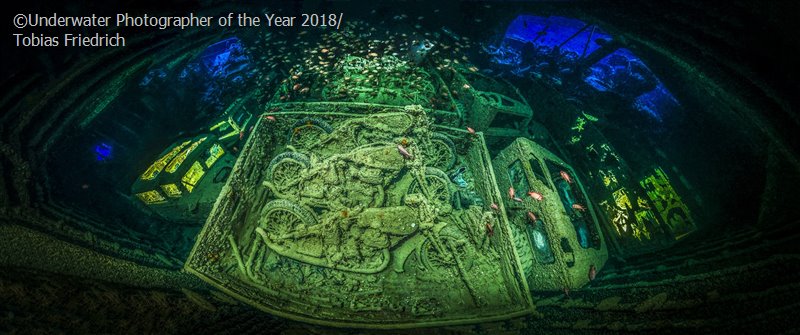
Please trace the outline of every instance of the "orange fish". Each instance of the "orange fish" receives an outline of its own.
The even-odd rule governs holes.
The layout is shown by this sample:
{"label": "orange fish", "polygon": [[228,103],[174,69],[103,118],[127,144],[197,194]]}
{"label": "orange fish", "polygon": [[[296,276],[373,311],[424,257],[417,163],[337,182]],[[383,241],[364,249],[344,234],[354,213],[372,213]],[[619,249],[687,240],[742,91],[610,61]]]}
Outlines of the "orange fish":
{"label": "orange fish", "polygon": [[496,211],[499,211],[499,208],[497,204],[496,203],[492,203],[490,206],[490,208]]}
{"label": "orange fish", "polygon": [[576,203],[572,205],[572,208],[581,211],[586,211],[586,209],[583,205]]}
{"label": "orange fish", "polygon": [[489,223],[486,223],[485,228],[486,226],[486,232],[489,237],[492,237],[494,233],[493,229],[493,225]]}
{"label": "orange fish", "polygon": [[509,196],[509,198],[513,200],[515,197],[515,191],[513,187],[510,187],[508,192]]}
{"label": "orange fish", "polygon": [[240,131],[239,136],[239,140],[240,140],[242,139],[244,135],[244,131]]}
{"label": "orange fish", "polygon": [[561,177],[570,184],[574,183],[573,182],[569,174],[566,172],[562,170],[560,172]]}
{"label": "orange fish", "polygon": [[588,277],[591,282],[592,281],[596,278],[597,272],[597,270],[594,264],[593,264],[589,266]]}
{"label": "orange fish", "polygon": [[265,120],[266,119],[270,121],[276,121],[276,118],[274,116],[268,115],[270,116],[265,116]]}
{"label": "orange fish", "polygon": [[534,213],[533,213],[529,211],[527,213],[528,218],[534,223],[537,221],[537,218]]}
{"label": "orange fish", "polygon": [[541,193],[535,192],[528,192],[528,195],[532,198],[538,201],[542,201],[543,199],[543,197]]}
{"label": "orange fish", "polygon": [[469,134],[474,135],[476,135],[476,131],[472,128],[470,127],[466,127],[467,130]]}

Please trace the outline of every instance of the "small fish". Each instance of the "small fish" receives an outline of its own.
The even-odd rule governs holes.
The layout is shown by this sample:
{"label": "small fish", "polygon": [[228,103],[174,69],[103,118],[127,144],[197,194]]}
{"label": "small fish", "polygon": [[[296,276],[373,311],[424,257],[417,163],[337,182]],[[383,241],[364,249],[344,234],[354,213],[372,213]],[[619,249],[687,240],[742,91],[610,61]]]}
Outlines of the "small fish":
{"label": "small fish", "polygon": [[240,131],[239,136],[239,140],[242,140],[244,136],[244,131]]}
{"label": "small fish", "polygon": [[302,87],[302,85],[298,83],[296,84],[291,88],[295,91],[296,91]]}
{"label": "small fish", "polygon": [[528,195],[532,198],[538,201],[542,201],[543,200],[543,196],[541,193],[535,192],[528,192]]}
{"label": "small fish", "polygon": [[412,155],[408,152],[406,148],[405,148],[401,145],[398,144],[397,147],[399,153],[406,159],[412,159]]}
{"label": "small fish", "polygon": [[572,208],[581,211],[586,211],[586,209],[583,205],[576,203],[572,205]]}
{"label": "small fish", "polygon": [[490,223],[486,223],[485,228],[486,226],[486,230],[487,236],[492,237],[494,233],[493,229],[493,225]]}
{"label": "small fish", "polygon": [[463,87],[465,89],[469,89],[470,87],[470,85],[466,84],[464,84]]}
{"label": "small fish", "polygon": [[513,187],[510,187],[508,191],[509,197],[510,199],[514,199],[515,197],[515,191]]}
{"label": "small fish", "polygon": [[560,172],[561,177],[570,184],[574,183],[573,182],[569,174],[566,172],[562,170]]}
{"label": "small fish", "polygon": [[536,222],[538,218],[535,215],[535,214],[530,211],[528,211],[527,214],[528,217],[532,223],[534,223]]}
{"label": "small fish", "polygon": [[306,88],[302,88],[300,91],[300,93],[307,93],[309,91],[309,87],[304,87]]}
{"label": "small fish", "polygon": [[588,275],[589,281],[591,281],[595,280],[597,274],[597,270],[594,264],[591,264],[589,268]]}
{"label": "small fish", "polygon": [[265,116],[264,118],[270,121],[274,121],[272,122],[276,121],[276,118],[274,116],[268,115],[270,116]]}
{"label": "small fish", "polygon": [[513,200],[513,201],[520,202],[520,203],[524,201],[522,199],[518,197],[514,197]]}
{"label": "small fish", "polygon": [[491,209],[497,211],[499,211],[499,207],[496,203],[492,203],[490,206]]}
{"label": "small fish", "polygon": [[470,127],[466,127],[466,131],[467,130],[469,134],[474,135],[476,135],[476,131],[472,128]]}

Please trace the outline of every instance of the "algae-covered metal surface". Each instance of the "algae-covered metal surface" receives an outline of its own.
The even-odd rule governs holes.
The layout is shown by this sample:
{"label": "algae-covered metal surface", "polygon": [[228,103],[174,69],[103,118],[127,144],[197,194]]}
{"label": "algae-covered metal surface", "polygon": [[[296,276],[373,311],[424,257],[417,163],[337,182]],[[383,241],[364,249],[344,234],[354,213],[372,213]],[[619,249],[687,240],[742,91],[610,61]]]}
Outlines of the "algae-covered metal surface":
{"label": "algae-covered metal surface", "polygon": [[[358,103],[288,103],[269,105],[255,127],[187,261],[184,268],[231,295],[262,310],[293,319],[333,326],[373,328],[404,328],[498,320],[531,313],[533,306],[505,215],[491,206],[502,202],[482,135],[432,125],[422,106],[401,107]],[[443,170],[458,171],[449,177]]]}

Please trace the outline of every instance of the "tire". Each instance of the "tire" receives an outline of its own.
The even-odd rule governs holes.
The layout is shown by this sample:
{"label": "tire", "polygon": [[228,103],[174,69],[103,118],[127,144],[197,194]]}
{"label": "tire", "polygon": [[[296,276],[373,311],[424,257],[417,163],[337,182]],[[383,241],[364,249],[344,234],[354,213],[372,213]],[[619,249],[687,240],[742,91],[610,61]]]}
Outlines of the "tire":
{"label": "tire", "polygon": [[259,220],[258,226],[264,230],[268,238],[274,243],[280,243],[282,235],[293,231],[297,225],[302,224],[309,226],[316,225],[318,220],[314,212],[307,208],[285,199],[276,199],[266,204],[261,210]]}
{"label": "tire", "polygon": [[285,185],[295,180],[300,177],[300,172],[310,168],[310,160],[307,155],[296,152],[284,152],[274,157],[271,161],[267,169],[267,179],[273,183],[276,187],[281,188]]}
{"label": "tire", "polygon": [[515,224],[511,224],[514,245],[521,264],[522,270],[526,278],[532,274],[534,258],[532,247],[527,237],[528,233],[527,230],[527,226],[520,229]]}
{"label": "tire", "polygon": [[310,117],[306,117],[295,122],[288,133],[287,140],[288,143],[297,148],[307,149],[314,143],[319,140],[322,135],[330,134],[333,130],[332,126],[327,122],[317,118]]}
{"label": "tire", "polygon": [[[442,207],[441,205],[450,203],[452,199],[452,190],[451,183],[447,175],[442,170],[431,167],[426,167],[425,174],[425,180],[428,186],[434,186],[433,193],[435,193],[431,195],[433,204],[437,206]],[[417,180],[415,179],[410,185],[405,195],[416,193],[421,193]]]}
{"label": "tire", "polygon": [[426,166],[437,168],[444,171],[449,171],[456,164],[456,152],[454,143],[445,135],[441,133],[433,133],[430,141],[431,143],[431,147],[425,149],[425,162]]}
{"label": "tire", "polygon": [[[456,260],[452,257],[458,257],[467,271],[473,266],[470,258],[476,250],[468,243],[463,235],[456,231],[450,230],[451,227],[446,227],[443,231],[438,234],[442,246],[447,249],[444,254],[439,254],[430,238],[426,238],[420,246],[420,264],[428,271],[435,271],[442,272],[452,270],[456,270]],[[452,256],[450,247],[448,245],[452,246],[457,254]],[[457,242],[462,240],[462,244]]]}

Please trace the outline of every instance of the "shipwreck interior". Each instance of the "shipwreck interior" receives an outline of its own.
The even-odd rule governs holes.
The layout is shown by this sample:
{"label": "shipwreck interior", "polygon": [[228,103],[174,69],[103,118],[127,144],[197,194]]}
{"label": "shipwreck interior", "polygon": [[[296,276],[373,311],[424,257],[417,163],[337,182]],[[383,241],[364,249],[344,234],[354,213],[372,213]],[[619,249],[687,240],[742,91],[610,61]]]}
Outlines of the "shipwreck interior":
{"label": "shipwreck interior", "polygon": [[477,334],[712,333],[797,333],[800,326],[794,314],[800,304],[800,216],[793,192],[800,187],[800,81],[797,3],[670,1],[414,2],[304,2],[257,4],[246,2],[194,1],[75,4],[18,3],[11,13],[108,14],[186,15],[337,13],[337,27],[113,28],[127,37],[125,47],[63,48],[6,46],[3,52],[0,128],[0,333],[167,333],[386,334],[409,333]]}

